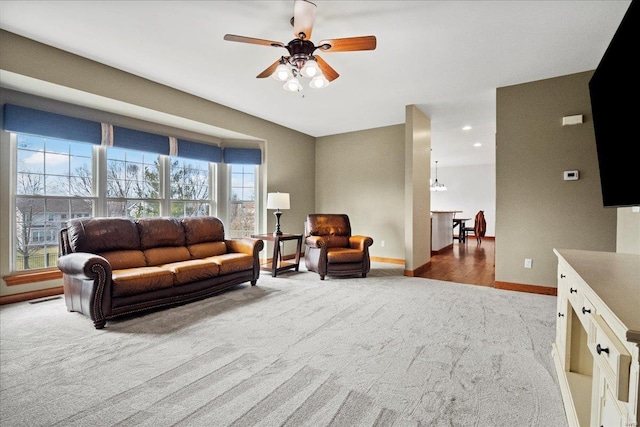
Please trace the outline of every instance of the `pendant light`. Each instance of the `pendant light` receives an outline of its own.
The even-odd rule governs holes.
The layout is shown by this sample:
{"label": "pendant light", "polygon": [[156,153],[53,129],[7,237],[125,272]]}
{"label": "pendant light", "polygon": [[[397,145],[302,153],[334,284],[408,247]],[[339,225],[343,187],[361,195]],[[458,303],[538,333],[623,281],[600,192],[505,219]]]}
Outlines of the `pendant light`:
{"label": "pendant light", "polygon": [[438,180],[437,167],[438,161],[435,161],[436,167],[436,178],[432,185],[430,187],[430,191],[446,191],[447,189],[445,185],[440,183]]}

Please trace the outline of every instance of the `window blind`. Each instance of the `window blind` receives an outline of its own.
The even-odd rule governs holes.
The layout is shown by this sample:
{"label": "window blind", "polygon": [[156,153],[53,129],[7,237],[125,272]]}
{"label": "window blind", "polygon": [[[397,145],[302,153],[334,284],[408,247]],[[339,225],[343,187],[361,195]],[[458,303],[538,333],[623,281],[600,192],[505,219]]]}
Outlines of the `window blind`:
{"label": "window blind", "polygon": [[95,144],[101,144],[101,124],[97,122],[43,111],[9,104],[4,104],[3,109],[3,130],[13,132],[67,140]]}
{"label": "window blind", "polygon": [[115,147],[136,150],[165,155],[170,155],[169,137],[146,132],[115,126],[113,128],[113,146]]}
{"label": "window blind", "polygon": [[250,164],[257,165],[261,164],[262,154],[260,149],[231,148],[225,148],[223,152],[224,156],[224,163],[233,164]]}
{"label": "window blind", "polygon": [[217,146],[201,143],[179,139],[177,140],[178,150],[177,157],[181,157],[193,159],[204,160],[211,162],[220,163],[222,160],[222,149]]}

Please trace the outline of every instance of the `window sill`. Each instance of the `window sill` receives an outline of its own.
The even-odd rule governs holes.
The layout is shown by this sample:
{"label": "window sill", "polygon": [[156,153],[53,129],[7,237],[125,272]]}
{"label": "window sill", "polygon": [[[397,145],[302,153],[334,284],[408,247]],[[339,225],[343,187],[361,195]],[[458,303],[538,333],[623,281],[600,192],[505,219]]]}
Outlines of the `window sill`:
{"label": "window sill", "polygon": [[62,278],[62,274],[60,270],[56,268],[49,269],[34,272],[16,273],[3,277],[4,281],[6,282],[7,286],[13,286],[58,279]]}

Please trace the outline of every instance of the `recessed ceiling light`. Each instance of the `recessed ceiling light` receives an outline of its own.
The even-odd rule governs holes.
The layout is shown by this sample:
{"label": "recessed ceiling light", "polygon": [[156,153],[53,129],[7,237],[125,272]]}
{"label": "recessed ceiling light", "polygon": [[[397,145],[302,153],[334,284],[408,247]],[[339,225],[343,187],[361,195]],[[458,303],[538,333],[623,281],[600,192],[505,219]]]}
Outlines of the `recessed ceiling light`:
{"label": "recessed ceiling light", "polygon": [[481,143],[477,142],[475,144],[474,142],[474,147],[481,147],[482,145]]}
{"label": "recessed ceiling light", "polygon": [[471,130],[472,128],[471,126],[467,125],[462,128],[464,130]]}

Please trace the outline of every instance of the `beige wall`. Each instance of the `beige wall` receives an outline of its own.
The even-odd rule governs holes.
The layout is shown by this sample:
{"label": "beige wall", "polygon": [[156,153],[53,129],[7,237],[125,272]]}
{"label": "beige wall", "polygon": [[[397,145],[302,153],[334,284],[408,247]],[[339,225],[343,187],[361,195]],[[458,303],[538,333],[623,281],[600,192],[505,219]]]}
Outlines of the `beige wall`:
{"label": "beige wall", "polygon": [[640,254],[640,208],[635,207],[635,211],[630,207],[617,209],[617,241],[616,252],[625,253],[631,253]]}
{"label": "beige wall", "polygon": [[[591,71],[497,89],[496,206],[496,281],[556,287],[557,260],[552,248],[565,248],[616,252],[616,209],[602,207],[599,175],[588,88]],[[585,124],[562,127],[562,116],[584,114]],[[576,181],[563,181],[564,170],[578,170],[581,178]],[[525,257],[533,260],[533,269],[524,269]]]}
{"label": "beige wall", "polygon": [[316,209],[318,213],[344,213],[349,215],[353,233],[369,235],[375,241],[370,250],[371,256],[404,260],[404,179],[405,161],[404,124],[386,127],[317,138],[316,145],[316,174],[315,179]]}
{"label": "beige wall", "polygon": [[[158,117],[157,123],[168,121],[175,123],[203,124],[205,129],[209,127],[219,127],[245,136],[252,141],[260,141],[264,149],[261,183],[263,191],[291,192],[292,209],[281,217],[285,231],[301,232],[306,214],[315,210],[314,184],[315,158],[315,138],[206,100],[54,48],[35,42],[0,29],[0,77],[14,74],[26,77],[27,84],[12,89],[49,97],[60,100],[64,96],[76,97],[85,101],[89,99],[108,99],[120,108],[124,107],[130,109],[132,113],[151,112]],[[0,202],[0,276],[8,275],[9,271],[9,257],[10,203],[8,166],[10,157],[8,146],[3,138],[0,148],[1,167]],[[0,284],[0,296],[59,286],[59,281],[7,287],[4,279]],[[275,218],[263,208],[262,231],[274,230]],[[51,93],[41,93],[50,89]],[[230,141],[234,146],[238,141]]]}

